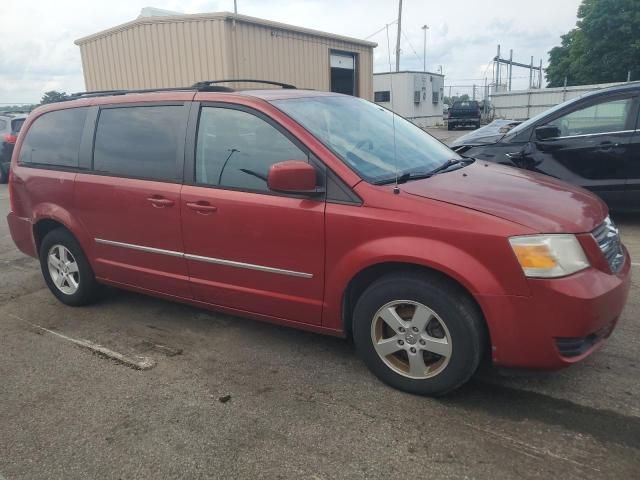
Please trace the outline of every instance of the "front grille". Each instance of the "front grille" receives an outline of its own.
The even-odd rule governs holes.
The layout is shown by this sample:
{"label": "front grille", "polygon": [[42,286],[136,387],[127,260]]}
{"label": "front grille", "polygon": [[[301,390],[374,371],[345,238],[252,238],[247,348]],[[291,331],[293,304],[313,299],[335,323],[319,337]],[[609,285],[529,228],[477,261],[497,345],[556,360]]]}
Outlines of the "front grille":
{"label": "front grille", "polygon": [[598,244],[609,265],[610,268],[613,273],[618,273],[621,269],[624,263],[624,254],[621,243],[618,229],[610,218],[608,216],[603,223],[591,232],[594,238]]}
{"label": "front grille", "polygon": [[559,337],[555,339],[557,347],[561,355],[565,357],[575,357],[584,354],[594,346],[609,336],[613,328],[614,322],[612,322],[593,333],[584,337]]}

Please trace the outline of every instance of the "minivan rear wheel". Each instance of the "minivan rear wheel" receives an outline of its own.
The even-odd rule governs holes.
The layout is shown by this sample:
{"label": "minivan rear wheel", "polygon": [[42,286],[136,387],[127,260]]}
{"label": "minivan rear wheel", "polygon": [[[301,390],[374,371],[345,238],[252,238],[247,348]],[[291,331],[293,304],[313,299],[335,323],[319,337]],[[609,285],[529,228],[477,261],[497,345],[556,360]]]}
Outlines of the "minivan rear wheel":
{"label": "minivan rear wheel", "polygon": [[92,303],[97,299],[100,287],[83,251],[76,239],[66,229],[58,228],[46,234],[42,241],[39,252],[41,268],[45,281],[51,291],[62,303],[72,306],[80,306]]}
{"label": "minivan rear wheel", "polygon": [[357,350],[371,371],[381,380],[394,387],[407,392],[425,395],[443,395],[466,383],[477,369],[483,353],[484,339],[484,323],[476,305],[462,289],[455,284],[437,276],[424,275],[408,272],[388,275],[373,283],[360,297],[354,310],[353,321],[353,335]]}

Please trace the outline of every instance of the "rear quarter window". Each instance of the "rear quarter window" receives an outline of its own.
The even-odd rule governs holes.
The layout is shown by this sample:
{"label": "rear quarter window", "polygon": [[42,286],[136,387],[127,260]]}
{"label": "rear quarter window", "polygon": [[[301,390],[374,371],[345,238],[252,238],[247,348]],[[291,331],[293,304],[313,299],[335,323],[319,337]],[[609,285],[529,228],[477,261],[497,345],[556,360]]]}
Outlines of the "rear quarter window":
{"label": "rear quarter window", "polygon": [[19,163],[30,164],[47,166],[78,167],[79,159],[79,149],[87,111],[87,107],[80,107],[49,112],[42,115],[35,120],[28,130],[19,155]]}

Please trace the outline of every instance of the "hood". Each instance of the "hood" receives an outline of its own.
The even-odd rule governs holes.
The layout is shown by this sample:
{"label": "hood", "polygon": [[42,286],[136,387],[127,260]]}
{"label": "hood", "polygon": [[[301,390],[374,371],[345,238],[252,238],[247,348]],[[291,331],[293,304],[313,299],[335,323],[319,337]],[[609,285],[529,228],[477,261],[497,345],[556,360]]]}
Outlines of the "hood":
{"label": "hood", "polygon": [[456,147],[464,145],[479,145],[496,143],[505,136],[506,133],[521,122],[513,120],[506,120],[498,119],[485,126],[470,132],[456,139],[451,143],[450,147]]}
{"label": "hood", "polygon": [[584,189],[570,185],[550,177],[520,169],[479,161],[477,161],[467,167],[439,174],[427,179],[412,181],[402,185],[401,189],[407,193],[469,208],[511,221],[530,228],[539,233],[581,233],[590,232],[603,221],[608,212],[606,205],[597,197]]}

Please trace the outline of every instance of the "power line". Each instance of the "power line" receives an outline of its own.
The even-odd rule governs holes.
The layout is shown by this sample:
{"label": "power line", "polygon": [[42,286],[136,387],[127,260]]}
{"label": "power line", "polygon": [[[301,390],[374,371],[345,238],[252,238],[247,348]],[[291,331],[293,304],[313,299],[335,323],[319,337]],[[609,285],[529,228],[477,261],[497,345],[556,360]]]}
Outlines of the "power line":
{"label": "power line", "polygon": [[409,45],[411,49],[412,49],[418,60],[422,60],[411,43],[407,35],[406,35],[403,30],[402,34]]}
{"label": "power line", "polygon": [[364,40],[367,40],[380,33],[386,29],[390,25],[397,23],[397,19],[395,19],[384,26],[372,34],[364,38]]}

